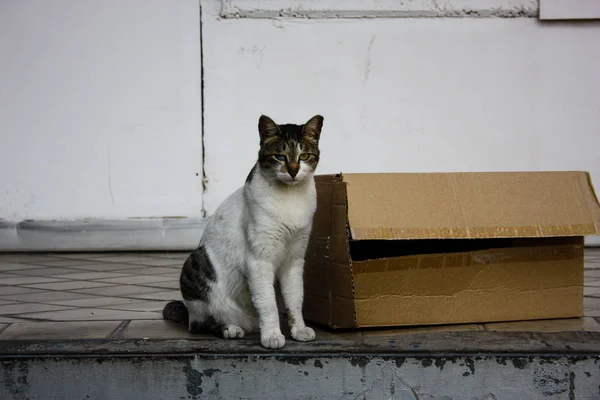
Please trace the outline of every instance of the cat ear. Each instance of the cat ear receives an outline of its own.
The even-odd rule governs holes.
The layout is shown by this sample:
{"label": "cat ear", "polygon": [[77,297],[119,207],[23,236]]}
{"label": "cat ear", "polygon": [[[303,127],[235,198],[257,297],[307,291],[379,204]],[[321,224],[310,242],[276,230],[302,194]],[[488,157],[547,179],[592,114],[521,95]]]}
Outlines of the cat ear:
{"label": "cat ear", "polygon": [[316,115],[310,119],[304,126],[303,130],[303,134],[307,136],[312,137],[315,141],[319,140],[323,124],[324,118],[320,115]]}
{"label": "cat ear", "polygon": [[280,134],[280,131],[278,126],[272,119],[265,115],[261,115],[260,119],[259,117],[258,127],[260,138],[261,143],[265,142],[268,138]]}

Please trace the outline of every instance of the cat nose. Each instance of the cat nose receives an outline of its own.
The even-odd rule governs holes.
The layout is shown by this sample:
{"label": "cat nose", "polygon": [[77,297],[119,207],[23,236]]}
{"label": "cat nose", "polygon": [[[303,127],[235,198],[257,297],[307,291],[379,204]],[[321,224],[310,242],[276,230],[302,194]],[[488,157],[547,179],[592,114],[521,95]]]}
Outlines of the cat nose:
{"label": "cat nose", "polygon": [[291,177],[294,178],[295,178],[299,171],[299,164],[297,163],[290,163],[288,166],[288,171]]}

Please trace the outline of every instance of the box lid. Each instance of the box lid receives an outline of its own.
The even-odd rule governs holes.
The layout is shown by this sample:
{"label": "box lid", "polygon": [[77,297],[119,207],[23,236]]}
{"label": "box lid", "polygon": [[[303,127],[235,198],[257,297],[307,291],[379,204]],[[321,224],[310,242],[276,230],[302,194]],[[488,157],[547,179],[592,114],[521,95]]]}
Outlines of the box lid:
{"label": "box lid", "polygon": [[487,173],[396,173],[374,174],[344,174],[340,177],[347,187],[348,219],[352,240],[395,239],[491,238],[579,236],[600,234],[600,208],[588,172],[491,172]]}

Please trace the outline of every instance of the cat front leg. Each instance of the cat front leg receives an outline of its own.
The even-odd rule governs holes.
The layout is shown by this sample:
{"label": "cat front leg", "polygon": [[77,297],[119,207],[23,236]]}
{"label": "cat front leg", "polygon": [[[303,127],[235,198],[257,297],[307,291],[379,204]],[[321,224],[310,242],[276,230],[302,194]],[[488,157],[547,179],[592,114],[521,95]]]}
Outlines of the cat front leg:
{"label": "cat front leg", "polygon": [[284,301],[286,305],[288,320],[292,338],[297,341],[311,341],[315,339],[316,335],[313,329],[306,326],[302,312],[304,293],[304,280],[303,275],[305,260],[305,256],[308,244],[311,229],[310,225],[308,228],[300,232],[290,247],[287,260],[284,264],[279,272],[278,276]]}
{"label": "cat front leg", "polygon": [[304,320],[302,312],[303,298],[304,289],[303,288],[303,278],[304,258],[296,258],[282,268],[279,275],[279,279],[282,293],[286,306],[288,318],[288,323],[291,331],[291,335],[294,340],[303,342],[315,340],[316,335],[313,329],[306,326]]}
{"label": "cat front leg", "polygon": [[274,282],[274,268],[272,263],[264,260],[253,259],[248,261],[248,279],[252,300],[259,316],[261,343],[262,347],[274,349],[281,348],[285,345],[285,338],[281,332],[275,295]]}

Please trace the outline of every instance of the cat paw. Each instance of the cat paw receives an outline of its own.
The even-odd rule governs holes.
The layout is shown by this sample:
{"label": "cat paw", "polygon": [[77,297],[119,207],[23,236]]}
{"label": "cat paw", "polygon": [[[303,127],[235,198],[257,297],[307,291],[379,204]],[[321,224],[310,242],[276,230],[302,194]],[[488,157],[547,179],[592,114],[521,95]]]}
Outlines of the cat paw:
{"label": "cat paw", "polygon": [[233,325],[226,325],[222,328],[222,332],[223,338],[228,339],[244,338],[244,331],[240,327]]}
{"label": "cat paw", "polygon": [[291,331],[291,335],[294,340],[302,342],[313,341],[316,337],[315,331],[312,328],[308,327],[298,328],[292,327]]}
{"label": "cat paw", "polygon": [[261,335],[261,345],[266,348],[272,349],[276,349],[284,347],[285,343],[285,336],[280,333],[269,333],[271,334]]}

